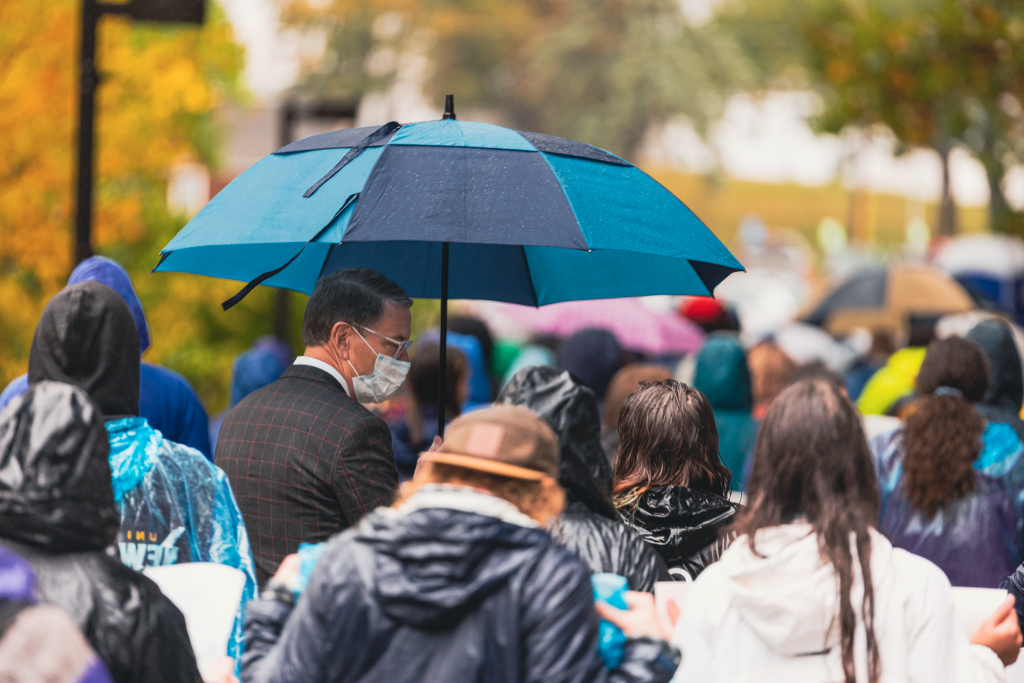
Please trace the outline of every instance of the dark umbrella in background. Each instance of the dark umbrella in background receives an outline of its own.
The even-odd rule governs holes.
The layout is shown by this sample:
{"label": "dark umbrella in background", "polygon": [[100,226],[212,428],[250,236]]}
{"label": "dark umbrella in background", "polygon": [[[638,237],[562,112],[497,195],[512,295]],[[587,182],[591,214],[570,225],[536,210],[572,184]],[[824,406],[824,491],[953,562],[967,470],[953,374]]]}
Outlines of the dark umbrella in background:
{"label": "dark umbrella in background", "polygon": [[[449,95],[443,120],[340,130],[312,136],[286,146],[246,170],[211,200],[163,250],[155,272],[185,272],[249,282],[224,308],[230,308],[259,284],[311,293],[319,277],[350,266],[371,267],[395,281],[412,297],[441,299],[441,335],[446,338],[448,298],[483,299],[538,306],[562,301],[667,294],[712,295],[715,285],[743,267],[714,235],[679,199],[629,162],[593,146],[540,134],[519,132],[489,124],[457,121]],[[446,344],[441,343],[441,368],[445,367]],[[444,411],[440,412],[438,433],[443,434]]]}
{"label": "dark umbrella in background", "polygon": [[804,319],[805,322],[825,328],[834,334],[847,333],[858,327],[887,330],[895,334],[905,332],[912,319],[935,319],[944,314],[965,312],[977,308],[970,294],[953,278],[935,267],[893,264],[859,270],[829,292]]}

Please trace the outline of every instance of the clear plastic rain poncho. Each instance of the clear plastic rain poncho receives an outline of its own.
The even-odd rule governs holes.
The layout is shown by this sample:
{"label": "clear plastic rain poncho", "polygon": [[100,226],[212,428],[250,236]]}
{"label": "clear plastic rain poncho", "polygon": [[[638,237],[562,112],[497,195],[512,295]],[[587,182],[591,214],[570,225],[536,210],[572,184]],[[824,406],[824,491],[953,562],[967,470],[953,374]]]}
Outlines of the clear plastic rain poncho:
{"label": "clear plastic rain poncho", "polygon": [[242,652],[242,607],[255,596],[256,585],[253,561],[244,522],[224,472],[206,459],[199,451],[167,440],[142,417],[129,417],[106,423],[110,441],[110,464],[114,497],[121,513],[121,529],[117,540],[122,563],[134,569],[191,562],[214,562],[240,569],[247,578],[228,653],[237,660]]}

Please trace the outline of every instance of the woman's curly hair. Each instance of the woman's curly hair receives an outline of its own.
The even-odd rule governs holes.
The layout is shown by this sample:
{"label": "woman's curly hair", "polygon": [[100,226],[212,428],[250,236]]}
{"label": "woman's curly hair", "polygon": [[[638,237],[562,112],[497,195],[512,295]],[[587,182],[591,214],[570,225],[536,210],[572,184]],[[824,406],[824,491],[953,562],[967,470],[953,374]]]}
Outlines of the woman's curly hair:
{"label": "woman's curly hair", "polygon": [[974,342],[958,337],[931,342],[916,381],[917,391],[924,396],[907,419],[904,440],[905,449],[902,484],[904,493],[914,509],[931,518],[940,510],[969,494],[975,487],[974,463],[980,453],[985,422],[972,405],[983,398],[988,387],[989,367],[985,354]]}

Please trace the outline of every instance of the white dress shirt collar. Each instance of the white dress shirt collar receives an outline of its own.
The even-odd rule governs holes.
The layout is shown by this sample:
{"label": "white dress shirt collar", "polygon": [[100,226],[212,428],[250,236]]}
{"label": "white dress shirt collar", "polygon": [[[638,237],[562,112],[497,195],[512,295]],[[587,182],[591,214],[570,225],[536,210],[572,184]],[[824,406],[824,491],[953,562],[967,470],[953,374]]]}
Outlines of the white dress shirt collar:
{"label": "white dress shirt collar", "polygon": [[351,393],[347,382],[338,370],[327,363],[317,359],[303,355],[296,358],[293,365],[302,365],[309,366],[320,369],[329,374],[338,382],[346,393],[351,399]]}

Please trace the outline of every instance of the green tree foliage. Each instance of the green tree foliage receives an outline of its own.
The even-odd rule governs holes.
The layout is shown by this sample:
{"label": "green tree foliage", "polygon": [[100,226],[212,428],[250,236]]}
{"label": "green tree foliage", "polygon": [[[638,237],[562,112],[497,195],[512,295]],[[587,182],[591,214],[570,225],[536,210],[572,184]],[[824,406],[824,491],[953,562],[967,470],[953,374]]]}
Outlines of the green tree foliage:
{"label": "green tree foliage", "polygon": [[418,0],[335,0],[324,10],[313,10],[300,2],[292,5],[290,22],[303,27],[328,27],[328,55],[298,88],[305,93],[355,99],[393,84],[399,61],[417,50],[429,59],[432,73],[423,84],[428,95],[440,102],[444,93],[455,93],[459,104],[494,108],[514,127],[587,141],[625,156],[632,156],[648,127],[682,113],[701,131],[720,114],[726,95],[746,85],[747,69],[740,49],[722,32],[712,27],[695,27],[686,22],[675,0]]}
{"label": "green tree foliage", "polygon": [[[1021,231],[1024,226],[1007,205],[1000,185],[1010,167],[1024,160],[1024,4],[1016,0],[739,0],[719,20],[723,28],[736,36],[757,64],[763,65],[762,84],[778,84],[777,74],[788,74],[790,83],[812,86],[823,96],[825,108],[816,122],[821,130],[835,133],[849,126],[868,128],[881,123],[891,130],[902,145],[934,148],[946,163],[950,150],[959,145],[968,148],[985,166],[991,192],[990,218],[992,229]],[[944,195],[946,209],[939,228],[951,229],[952,207],[947,184]]]}

